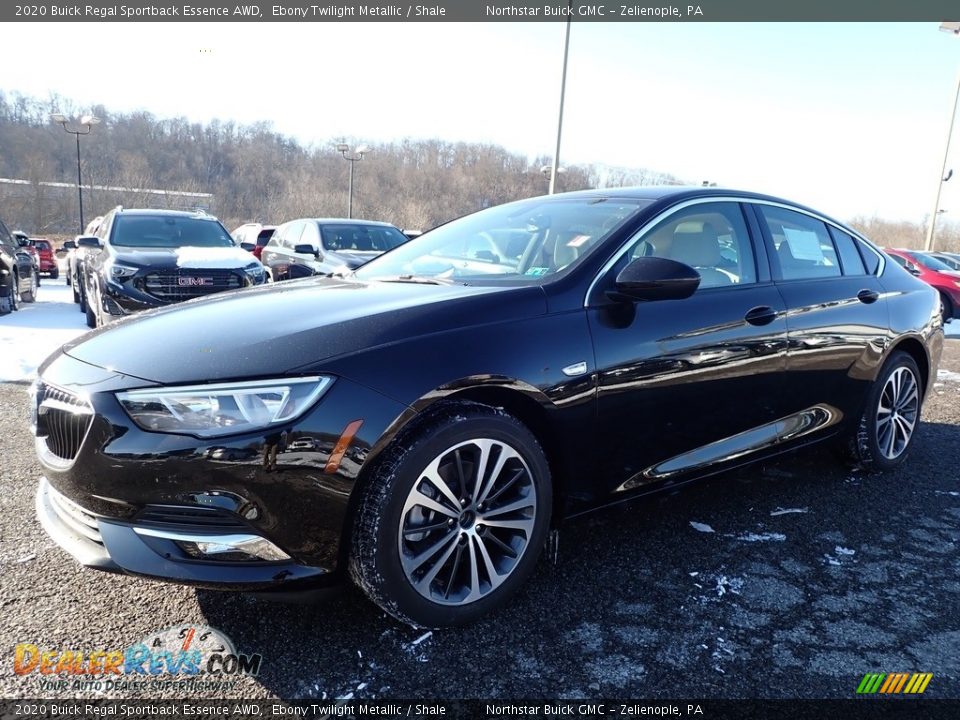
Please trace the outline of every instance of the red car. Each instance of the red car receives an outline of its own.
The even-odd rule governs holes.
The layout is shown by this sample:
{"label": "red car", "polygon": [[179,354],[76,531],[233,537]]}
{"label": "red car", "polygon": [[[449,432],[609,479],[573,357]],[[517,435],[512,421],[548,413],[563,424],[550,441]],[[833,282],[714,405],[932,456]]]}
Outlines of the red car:
{"label": "red car", "polygon": [[883,251],[913,275],[919,278],[939,291],[941,299],[943,319],[948,320],[954,317],[960,305],[960,272],[955,271],[943,262],[928,254],[920,251],[903,249],[887,249]]}
{"label": "red car", "polygon": [[59,275],[59,270],[57,261],[55,257],[53,247],[50,241],[42,238],[35,238],[30,241],[33,246],[37,250],[39,258],[39,273],[46,274],[52,279],[57,279]]}

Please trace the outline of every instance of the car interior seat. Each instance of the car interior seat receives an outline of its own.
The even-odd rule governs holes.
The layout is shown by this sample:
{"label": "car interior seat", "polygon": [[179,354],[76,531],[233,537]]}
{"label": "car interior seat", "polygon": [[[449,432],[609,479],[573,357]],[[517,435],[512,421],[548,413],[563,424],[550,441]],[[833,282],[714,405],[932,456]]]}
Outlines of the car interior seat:
{"label": "car interior seat", "polygon": [[717,232],[711,223],[703,222],[701,230],[689,229],[682,224],[674,231],[670,252],[670,258],[695,268],[701,277],[701,287],[715,287],[737,283],[737,277],[728,271],[720,269],[722,259]]}

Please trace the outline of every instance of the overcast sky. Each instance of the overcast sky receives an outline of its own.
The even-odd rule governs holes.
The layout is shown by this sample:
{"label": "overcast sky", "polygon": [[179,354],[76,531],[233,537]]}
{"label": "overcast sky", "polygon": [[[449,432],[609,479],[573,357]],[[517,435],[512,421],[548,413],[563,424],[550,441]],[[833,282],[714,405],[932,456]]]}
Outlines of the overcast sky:
{"label": "overcast sky", "polygon": [[[893,24],[575,23],[572,28],[561,163],[592,163],[663,170],[693,182],[707,181],[789,197],[845,219],[858,214],[920,221],[932,208],[960,60],[960,38],[938,31],[938,23]],[[87,106],[99,103],[119,112],[143,108],[161,117],[185,116],[193,120],[270,121],[276,129],[311,145],[343,137],[380,141],[409,137],[491,142],[532,157],[553,152],[559,99],[564,23],[459,23],[17,24],[18,61],[0,69],[0,89],[42,96],[54,91]],[[959,177],[946,184],[942,204],[951,219],[960,220],[960,138],[955,130],[952,157]]]}

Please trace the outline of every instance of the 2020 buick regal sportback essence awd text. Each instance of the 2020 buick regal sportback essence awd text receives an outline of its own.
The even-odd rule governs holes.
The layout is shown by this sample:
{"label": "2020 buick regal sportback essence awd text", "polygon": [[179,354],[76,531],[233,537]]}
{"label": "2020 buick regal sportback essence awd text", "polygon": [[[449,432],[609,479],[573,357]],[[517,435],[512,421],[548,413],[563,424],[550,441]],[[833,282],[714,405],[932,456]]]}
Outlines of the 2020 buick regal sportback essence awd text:
{"label": "2020 buick regal sportback essence awd text", "polygon": [[35,502],[43,527],[63,548],[87,566],[198,586],[269,593],[315,590],[352,578],[382,609],[410,623],[438,627],[469,622],[501,604],[530,576],[550,529],[571,516],[815,443],[843,445],[860,464],[886,470],[906,461],[942,348],[943,334],[938,295],[849,228],[813,210],[771,197],[717,189],[646,188],[582,192],[525,200],[485,210],[432,230],[343,277],[320,277],[221,294],[125,319],[73,341],[44,362],[34,389],[33,416],[37,451],[44,471]]}

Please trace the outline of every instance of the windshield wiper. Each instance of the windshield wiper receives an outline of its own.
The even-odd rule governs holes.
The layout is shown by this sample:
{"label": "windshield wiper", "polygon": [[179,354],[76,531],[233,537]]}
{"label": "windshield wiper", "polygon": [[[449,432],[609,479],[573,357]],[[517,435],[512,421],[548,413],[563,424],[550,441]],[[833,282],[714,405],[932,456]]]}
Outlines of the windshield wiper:
{"label": "windshield wiper", "polygon": [[394,278],[377,278],[384,282],[397,282],[432,285],[447,285],[454,284],[454,281],[446,278],[432,277],[409,274],[401,275]]}

